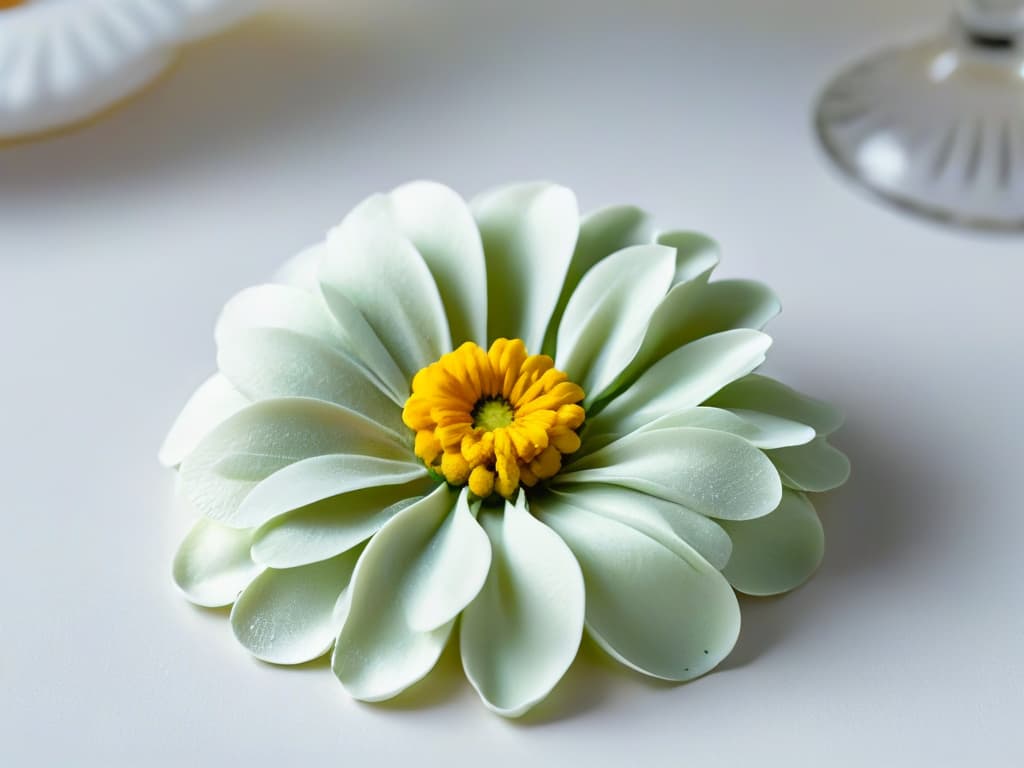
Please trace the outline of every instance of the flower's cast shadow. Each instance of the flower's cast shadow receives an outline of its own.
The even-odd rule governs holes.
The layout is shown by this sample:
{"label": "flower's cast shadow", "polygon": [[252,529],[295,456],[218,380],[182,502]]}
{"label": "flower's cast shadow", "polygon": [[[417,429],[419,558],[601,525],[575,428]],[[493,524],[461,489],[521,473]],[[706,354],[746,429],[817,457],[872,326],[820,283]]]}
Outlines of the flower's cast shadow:
{"label": "flower's cast shadow", "polygon": [[528,727],[545,725],[580,716],[605,705],[616,688],[641,686],[646,688],[661,689],[675,688],[685,684],[667,682],[648,677],[628,669],[613,659],[585,634],[577,657],[565,676],[547,698],[513,723]]}
{"label": "flower's cast shadow", "polygon": [[462,670],[458,649],[458,636],[456,631],[452,635],[445,649],[434,668],[425,678],[394,698],[379,702],[363,705],[391,711],[416,711],[444,704],[467,692],[468,686]]}
{"label": "flower's cast shadow", "polygon": [[[567,673],[547,697],[521,717],[508,721],[519,726],[540,726],[579,716],[602,705],[615,686],[626,684],[663,688],[674,687],[674,684],[654,680],[630,671],[610,658],[589,637],[584,636],[577,656]],[[365,705],[394,712],[415,711],[448,703],[458,698],[475,698],[461,666],[456,631],[435,667],[427,677],[393,699]],[[329,655],[303,666],[314,667],[329,666]]]}
{"label": "flower's cast shadow", "polygon": [[[588,637],[584,635],[579,651],[570,669],[550,694],[522,717],[508,722],[523,726],[540,726],[579,716],[600,706],[616,686],[627,685],[666,689],[679,685],[649,678],[629,670],[613,660]],[[356,702],[360,706],[396,713],[419,711],[448,704],[460,698],[471,700],[476,698],[464,674],[459,653],[458,632],[456,628],[436,665],[425,678],[393,698],[378,702],[368,703]],[[331,652],[301,664],[285,666],[250,659],[254,664],[286,673],[304,672],[332,675]],[[232,607],[211,608],[187,605],[193,612],[216,627],[228,619]]]}
{"label": "flower's cast shadow", "polygon": [[821,569],[803,586],[789,594],[761,598],[741,596],[742,628],[736,647],[718,669],[737,669],[757,660],[773,648],[812,625],[829,623],[842,612],[853,592],[887,570],[900,570],[908,560],[936,550],[936,538],[944,534],[929,518],[929,511],[940,507],[944,496],[949,493],[947,478],[916,461],[921,454],[910,439],[902,439],[897,430],[880,422],[885,417],[864,413],[848,417],[848,425],[837,434],[835,444],[851,458],[852,471],[850,481],[841,489],[812,497],[825,529],[826,553]]}

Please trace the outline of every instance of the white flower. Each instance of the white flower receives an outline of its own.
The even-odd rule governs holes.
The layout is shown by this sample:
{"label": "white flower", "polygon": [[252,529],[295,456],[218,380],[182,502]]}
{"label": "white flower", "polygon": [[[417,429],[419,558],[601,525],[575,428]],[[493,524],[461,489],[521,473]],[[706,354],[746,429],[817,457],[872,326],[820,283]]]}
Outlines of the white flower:
{"label": "white flower", "polygon": [[610,207],[580,219],[573,193],[549,184],[522,184],[491,191],[468,204],[444,186],[419,181],[362,202],[327,238],[286,265],[280,284],[251,287],[228,302],[216,326],[219,372],[194,394],[162,448],[162,461],[180,467],[181,488],[203,516],[175,558],[175,579],[188,598],[202,605],[235,604],[230,618],[237,638],[254,655],[277,664],[301,663],[334,649],[333,669],[349,694],[371,702],[395,695],[429,673],[457,625],[465,673],[488,707],[503,715],[519,715],[547,695],[571,664],[584,629],[614,658],[647,675],[681,682],[710,671],[731,651],[740,627],[735,591],[768,595],[796,587],[815,570],[823,553],[822,528],[805,494],[842,484],[849,464],[824,438],[841,423],[836,410],[755,373],[771,341],[760,329],[779,309],[774,295],[758,282],[708,280],[719,258],[713,242],[692,232],[655,233],[648,216],[633,207]]}
{"label": "white flower", "polygon": [[83,120],[122,100],[152,80],[169,64],[177,45],[217,31],[252,11],[260,0],[8,0],[0,3],[0,139],[42,132]]}

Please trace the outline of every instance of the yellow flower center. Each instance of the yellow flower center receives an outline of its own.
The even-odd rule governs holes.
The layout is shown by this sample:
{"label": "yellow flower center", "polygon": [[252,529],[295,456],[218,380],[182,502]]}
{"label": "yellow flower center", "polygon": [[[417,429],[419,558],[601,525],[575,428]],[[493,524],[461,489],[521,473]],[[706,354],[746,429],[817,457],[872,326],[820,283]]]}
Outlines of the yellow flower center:
{"label": "yellow flower center", "polygon": [[584,422],[583,390],[555,367],[552,359],[545,355],[528,355],[522,340],[496,339],[488,351],[469,341],[417,373],[412,382],[412,392],[403,410],[403,422],[416,433],[414,452],[429,468],[442,475],[453,486],[469,485],[470,491],[483,499],[495,493],[510,499],[521,484],[530,486],[559,472],[563,455],[579,450],[580,440],[576,431]]}

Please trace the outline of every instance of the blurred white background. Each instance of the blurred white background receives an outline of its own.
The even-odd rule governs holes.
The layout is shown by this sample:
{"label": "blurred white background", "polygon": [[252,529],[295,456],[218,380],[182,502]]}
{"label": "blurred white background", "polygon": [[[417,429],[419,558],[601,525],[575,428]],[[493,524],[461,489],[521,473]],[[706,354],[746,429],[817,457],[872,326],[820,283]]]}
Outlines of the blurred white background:
{"label": "blurred white background", "polygon": [[[943,0],[623,2],[301,1],[187,50],[161,82],[109,118],[58,138],[0,148],[0,319],[4,360],[0,377],[0,527],[0,765],[309,765],[310,764],[589,765],[1022,765],[1024,678],[1022,419],[1024,238],[972,234],[905,217],[861,196],[828,167],[810,129],[813,98],[837,68],[885,43],[911,39],[946,22]],[[760,278],[777,289],[786,310],[773,324],[769,372],[846,408],[849,424],[836,438],[854,461],[852,482],[820,503],[830,551],[817,578],[783,599],[745,600],[741,642],[719,671],[683,687],[653,684],[606,662],[589,647],[549,701],[525,722],[502,722],[479,705],[450,653],[430,680],[392,705],[367,706],[348,700],[324,662],[284,670],[253,661],[235,644],[223,612],[194,609],[176,594],[169,575],[171,556],[188,523],[170,510],[171,475],[156,465],[155,450],[185,398],[213,367],[212,324],[224,300],[318,237],[362,197],[420,176],[441,180],[467,195],[504,181],[546,177],[575,188],[585,209],[627,201],[653,210],[664,225],[706,230],[724,247],[721,275]]]}

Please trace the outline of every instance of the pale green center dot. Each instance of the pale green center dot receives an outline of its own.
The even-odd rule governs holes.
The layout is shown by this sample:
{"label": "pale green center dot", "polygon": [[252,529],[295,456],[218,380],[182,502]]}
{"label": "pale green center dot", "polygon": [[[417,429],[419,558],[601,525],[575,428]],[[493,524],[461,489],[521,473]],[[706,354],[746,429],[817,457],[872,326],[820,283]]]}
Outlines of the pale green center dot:
{"label": "pale green center dot", "polygon": [[493,431],[497,429],[506,427],[513,423],[515,415],[514,409],[507,401],[499,397],[479,401],[472,412],[474,428],[481,428],[487,431]]}

